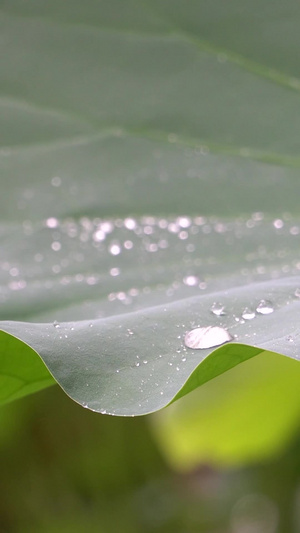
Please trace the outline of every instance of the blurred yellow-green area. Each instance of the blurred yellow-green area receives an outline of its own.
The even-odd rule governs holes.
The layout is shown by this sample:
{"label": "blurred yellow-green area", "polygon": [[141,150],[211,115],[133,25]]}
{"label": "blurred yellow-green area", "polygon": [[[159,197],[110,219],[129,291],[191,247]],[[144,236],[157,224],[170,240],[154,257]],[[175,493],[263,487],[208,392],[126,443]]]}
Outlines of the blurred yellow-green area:
{"label": "blurred yellow-green area", "polygon": [[299,454],[300,434],[284,453],[268,462],[247,467],[217,469],[208,464],[200,464],[192,470],[178,472],[167,464],[153,438],[153,417],[121,418],[95,414],[75,404],[57,386],[2,407],[0,413],[1,476],[0,533],[116,533],[287,533],[300,532],[300,458]]}

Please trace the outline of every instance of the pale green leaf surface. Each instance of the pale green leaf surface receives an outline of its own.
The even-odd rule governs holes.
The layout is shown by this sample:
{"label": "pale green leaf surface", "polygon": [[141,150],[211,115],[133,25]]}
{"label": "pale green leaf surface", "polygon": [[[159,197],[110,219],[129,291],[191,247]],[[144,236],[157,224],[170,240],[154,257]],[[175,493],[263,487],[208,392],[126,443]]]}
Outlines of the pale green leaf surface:
{"label": "pale green leaf surface", "polygon": [[[225,6],[221,1],[205,2],[160,1],[38,2],[2,1],[0,16],[0,46],[6,51],[0,58],[1,147],[0,152],[0,206],[1,392],[3,402],[54,382],[35,352],[39,354],[52,375],[72,398],[93,410],[123,415],[144,414],[158,409],[240,363],[265,351],[287,354],[281,363],[287,370],[289,417],[280,416],[271,438],[278,443],[285,427],[294,427],[299,413],[296,378],[298,371],[300,302],[295,293],[300,285],[299,152],[300,136],[298,62],[300,8],[294,3],[235,1]],[[185,349],[183,339],[189,328],[219,324],[230,331],[234,342],[220,348],[195,351]],[[262,299],[270,300],[274,313],[249,320],[241,318],[245,307],[255,310]],[[224,304],[226,313],[218,318],[210,310],[215,301]]]}

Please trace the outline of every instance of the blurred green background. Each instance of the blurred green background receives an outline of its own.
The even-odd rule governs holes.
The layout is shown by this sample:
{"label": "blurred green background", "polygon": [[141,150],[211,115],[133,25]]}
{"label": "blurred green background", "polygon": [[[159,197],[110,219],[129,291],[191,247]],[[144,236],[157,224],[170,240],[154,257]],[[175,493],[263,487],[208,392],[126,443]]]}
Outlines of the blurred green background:
{"label": "blurred green background", "polygon": [[1,478],[0,533],[42,532],[47,533],[115,532],[250,533],[284,533],[300,531],[300,459],[299,455],[300,433],[284,454],[270,461],[242,468],[216,470],[207,464],[200,464],[194,471],[178,472],[167,465],[153,439],[151,428],[152,417],[122,418],[95,414],[74,403],[57,386],[3,407],[0,412]]}

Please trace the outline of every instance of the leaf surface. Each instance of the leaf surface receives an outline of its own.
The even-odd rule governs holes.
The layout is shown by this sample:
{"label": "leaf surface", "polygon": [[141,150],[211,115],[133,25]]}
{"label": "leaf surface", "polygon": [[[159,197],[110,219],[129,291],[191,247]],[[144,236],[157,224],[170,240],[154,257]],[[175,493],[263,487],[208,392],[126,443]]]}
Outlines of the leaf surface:
{"label": "leaf surface", "polygon": [[[74,400],[97,411],[121,415],[136,415],[155,411],[237,365],[266,351],[287,355],[282,360],[294,377],[298,373],[300,296],[299,141],[299,67],[295,52],[298,48],[300,8],[293,3],[260,2],[257,11],[252,1],[232,2],[225,8],[222,2],[185,2],[116,0],[109,2],[52,2],[44,6],[33,0],[25,4],[17,0],[2,3],[0,42],[7,52],[1,56],[0,105],[1,109],[0,200],[1,401],[7,401],[57,381]],[[184,334],[195,327],[218,326],[228,330],[234,341],[216,349],[190,350],[184,346]],[[214,313],[215,306],[224,307],[222,314]],[[294,406],[298,396],[291,394]],[[293,421],[299,415],[295,406]],[[273,312],[260,312],[265,307]]]}

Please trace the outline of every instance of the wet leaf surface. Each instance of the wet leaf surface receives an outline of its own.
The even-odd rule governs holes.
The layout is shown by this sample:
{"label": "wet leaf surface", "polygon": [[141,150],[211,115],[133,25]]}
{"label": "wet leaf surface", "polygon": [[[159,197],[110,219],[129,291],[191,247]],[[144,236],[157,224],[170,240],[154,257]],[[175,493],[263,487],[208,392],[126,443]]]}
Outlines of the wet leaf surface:
{"label": "wet leaf surface", "polygon": [[[289,20],[289,32],[280,32],[283,6],[260,2],[260,18],[249,0],[241,11],[236,1],[225,8],[221,2],[190,2],[151,2],[117,1],[106,3],[54,2],[42,8],[33,0],[25,5],[17,1],[4,2],[0,16],[1,40],[7,51],[1,58],[0,238],[1,400],[6,401],[54,383],[53,377],[74,400],[96,411],[122,415],[143,414],[157,410],[231,368],[266,351],[284,353],[283,363],[294,376],[298,370],[300,301],[299,212],[299,90],[297,50],[300,9],[290,2],[284,8]],[[184,336],[195,328],[222,328],[232,341],[217,348],[212,338],[203,350],[187,348]]]}

